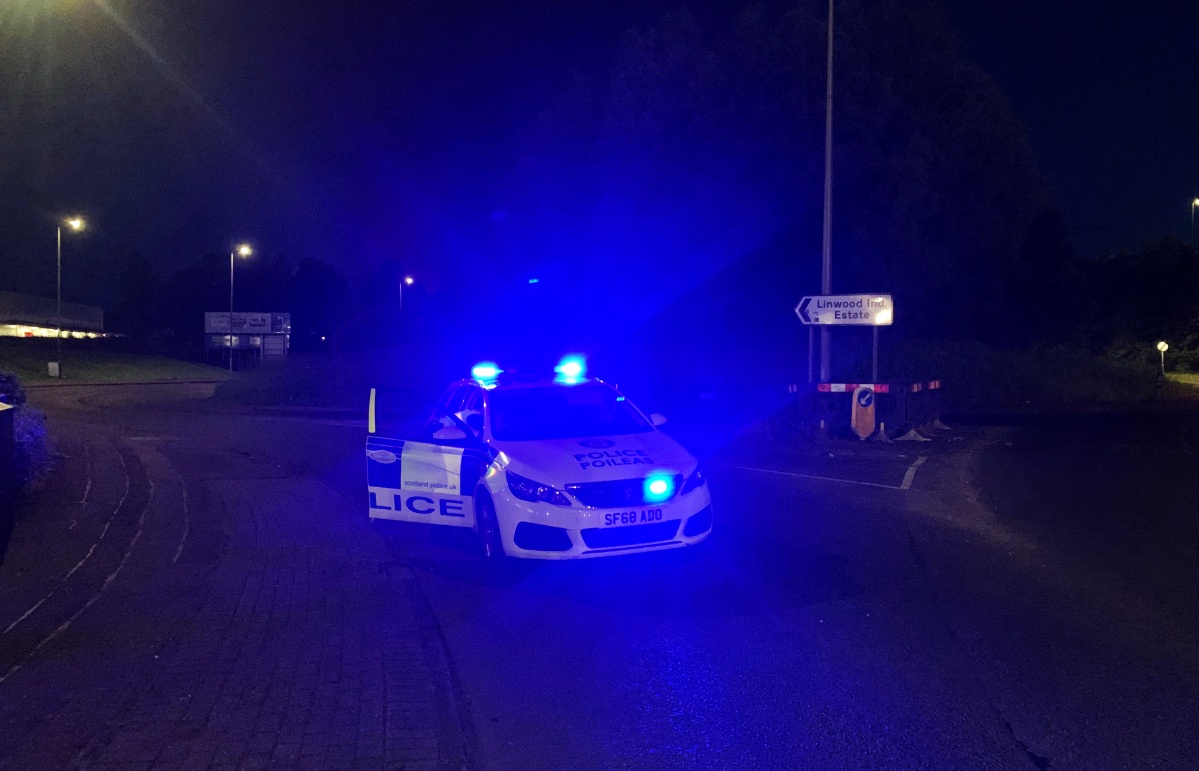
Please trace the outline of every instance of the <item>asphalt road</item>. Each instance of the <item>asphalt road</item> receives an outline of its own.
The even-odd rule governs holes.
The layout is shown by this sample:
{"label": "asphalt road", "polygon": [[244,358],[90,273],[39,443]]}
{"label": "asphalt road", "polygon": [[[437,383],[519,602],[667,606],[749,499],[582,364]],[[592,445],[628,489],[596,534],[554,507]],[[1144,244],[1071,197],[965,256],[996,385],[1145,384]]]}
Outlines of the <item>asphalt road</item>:
{"label": "asphalt road", "polygon": [[[50,590],[52,596],[0,639],[0,765],[5,767],[270,766],[481,768],[1199,768],[1199,496],[1199,418],[1164,414],[1044,421],[1018,426],[964,428],[930,443],[868,448],[839,443],[793,450],[702,441],[716,504],[716,531],[699,550],[567,564],[527,563],[495,571],[473,558],[466,540],[415,526],[366,527],[361,424],[326,417],[232,413],[170,392],[99,390],[57,395],[48,410],[65,454],[53,484],[22,511],[0,573],[0,625],[9,626]],[[83,568],[64,578],[91,544],[100,544]],[[89,478],[95,516],[78,503]],[[109,510],[115,523],[97,540]]]}

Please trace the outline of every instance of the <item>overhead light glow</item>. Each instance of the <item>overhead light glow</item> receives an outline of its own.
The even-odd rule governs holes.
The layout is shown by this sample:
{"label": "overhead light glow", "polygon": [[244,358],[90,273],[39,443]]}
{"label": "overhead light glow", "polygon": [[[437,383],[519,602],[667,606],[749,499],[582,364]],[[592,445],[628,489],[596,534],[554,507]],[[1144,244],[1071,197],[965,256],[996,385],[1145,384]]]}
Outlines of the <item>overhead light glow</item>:
{"label": "overhead light glow", "polygon": [[569,354],[561,359],[554,369],[556,376],[556,382],[572,385],[583,381],[586,373],[585,357],[578,354]]}
{"label": "overhead light glow", "polygon": [[405,276],[403,280],[405,285],[412,285],[414,282],[414,278],[411,276]]}
{"label": "overhead light glow", "polygon": [[236,249],[237,254],[242,257],[250,257],[253,253],[253,248],[248,244],[240,244]]}
{"label": "overhead light glow", "polygon": [[477,364],[472,367],[471,372],[472,379],[484,385],[494,384],[494,382],[503,371],[494,362],[484,361]]}
{"label": "overhead light glow", "polygon": [[83,230],[86,226],[85,220],[81,217],[75,216],[65,220],[65,224],[73,231],[78,232]]}

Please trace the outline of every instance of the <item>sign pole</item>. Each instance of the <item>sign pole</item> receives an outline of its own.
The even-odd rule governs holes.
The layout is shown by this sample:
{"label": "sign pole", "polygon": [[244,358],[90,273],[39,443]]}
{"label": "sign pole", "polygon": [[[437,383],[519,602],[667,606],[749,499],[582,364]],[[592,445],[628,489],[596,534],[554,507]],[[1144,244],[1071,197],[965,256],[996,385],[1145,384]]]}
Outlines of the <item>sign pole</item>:
{"label": "sign pole", "polygon": [[814,378],[814,361],[815,331],[813,326],[808,326],[808,346],[807,369],[807,382],[812,385]]}
{"label": "sign pole", "polygon": [[230,257],[230,273],[229,296],[229,303],[228,346],[229,354],[228,369],[231,374],[233,371],[233,338],[232,334],[234,277],[234,258],[235,252],[231,250]]}
{"label": "sign pole", "polygon": [[872,347],[872,383],[878,383],[878,352],[879,330],[878,325],[871,328],[873,334]]}
{"label": "sign pole", "polygon": [[[829,0],[828,10],[826,103],[825,140],[824,199],[822,245],[821,293],[825,295],[831,294],[831,240],[832,188],[833,86],[834,4],[834,0]],[[822,327],[820,331],[820,382],[830,381],[830,352],[831,342],[828,328]]]}

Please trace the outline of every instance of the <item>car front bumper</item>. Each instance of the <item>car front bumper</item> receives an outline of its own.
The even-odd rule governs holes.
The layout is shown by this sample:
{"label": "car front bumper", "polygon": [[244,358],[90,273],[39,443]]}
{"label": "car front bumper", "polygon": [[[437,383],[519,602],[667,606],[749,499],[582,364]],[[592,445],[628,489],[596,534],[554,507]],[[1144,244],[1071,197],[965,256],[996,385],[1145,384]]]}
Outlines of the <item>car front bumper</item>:
{"label": "car front bumper", "polygon": [[[645,505],[627,509],[587,508],[577,503],[567,508],[545,503],[532,503],[515,498],[507,488],[492,492],[501,538],[508,556],[530,559],[561,560],[599,557],[680,548],[700,543],[710,534],[712,525],[711,499],[706,485],[665,503]],[[630,524],[608,525],[621,519],[623,513]],[[644,513],[647,521],[640,521]]]}

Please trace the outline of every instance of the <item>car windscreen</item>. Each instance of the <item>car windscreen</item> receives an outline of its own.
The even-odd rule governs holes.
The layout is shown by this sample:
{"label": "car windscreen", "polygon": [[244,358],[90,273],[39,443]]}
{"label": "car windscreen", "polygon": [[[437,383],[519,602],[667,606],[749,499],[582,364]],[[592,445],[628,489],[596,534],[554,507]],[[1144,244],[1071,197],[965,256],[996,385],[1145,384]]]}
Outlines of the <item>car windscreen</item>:
{"label": "car windscreen", "polygon": [[609,387],[598,383],[573,385],[502,389],[493,392],[488,396],[492,433],[495,439],[511,441],[542,440],[627,434],[653,431],[652,426],[622,397]]}

